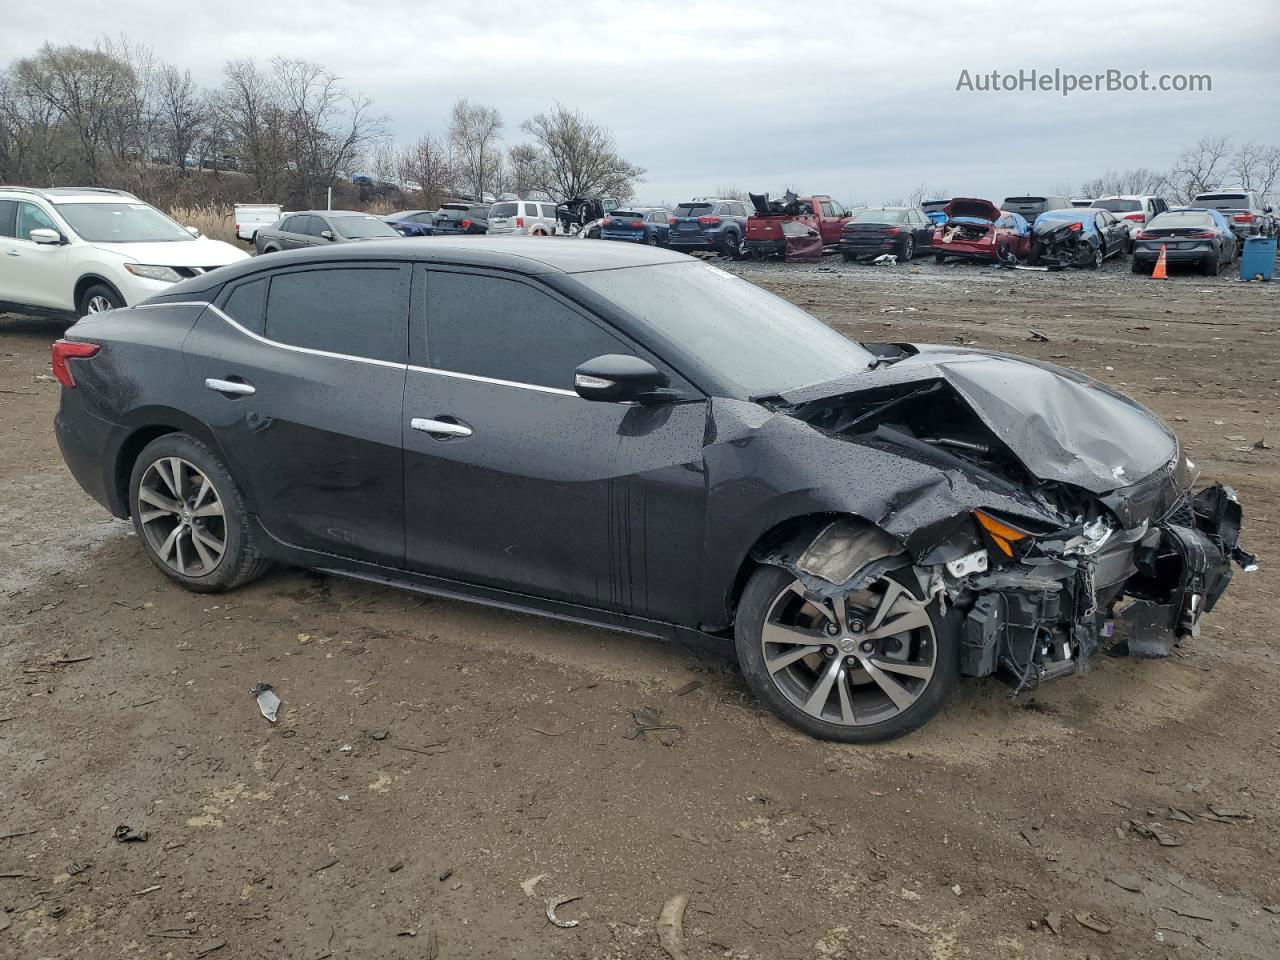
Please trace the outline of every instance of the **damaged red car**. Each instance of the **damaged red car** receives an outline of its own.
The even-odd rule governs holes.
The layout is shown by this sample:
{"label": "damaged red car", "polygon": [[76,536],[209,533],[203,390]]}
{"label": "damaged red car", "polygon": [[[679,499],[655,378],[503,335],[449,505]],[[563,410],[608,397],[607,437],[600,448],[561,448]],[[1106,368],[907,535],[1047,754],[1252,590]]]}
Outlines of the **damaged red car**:
{"label": "damaged red car", "polygon": [[749,194],[754,210],[746,222],[744,250],[757,261],[773,257],[794,258],[797,246],[803,247],[803,257],[807,259],[826,250],[834,250],[840,242],[842,231],[850,216],[840,203],[825,195],[801,196],[788,192],[782,199],[772,199],[766,194]]}
{"label": "damaged red car", "polygon": [[989,201],[975,198],[957,198],[950,201],[944,209],[947,219],[946,223],[936,228],[932,244],[937,263],[942,264],[948,257],[993,262],[1028,259],[1031,251],[1031,230],[1026,220],[1019,214],[1001,210]]}

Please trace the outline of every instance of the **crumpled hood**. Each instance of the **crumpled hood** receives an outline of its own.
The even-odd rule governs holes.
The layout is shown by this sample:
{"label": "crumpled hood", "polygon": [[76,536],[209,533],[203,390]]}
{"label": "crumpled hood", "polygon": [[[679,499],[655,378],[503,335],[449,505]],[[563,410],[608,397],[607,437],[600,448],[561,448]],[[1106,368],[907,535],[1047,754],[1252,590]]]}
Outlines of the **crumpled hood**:
{"label": "crumpled hood", "polygon": [[248,258],[249,254],[227,243],[203,237],[186,241],[127,243],[99,243],[92,245],[100,251],[117,255],[137,263],[173,267],[207,267],[222,266]]}
{"label": "crumpled hood", "polygon": [[1178,452],[1177,440],[1162,420],[1137,402],[1083,374],[1026,358],[932,345],[909,345],[918,352],[887,367],[864,371],[834,382],[803,388],[781,396],[788,405],[875,388],[938,379],[946,381],[1031,473],[1043,480],[1072,484],[1098,495],[1134,484],[1168,465]]}

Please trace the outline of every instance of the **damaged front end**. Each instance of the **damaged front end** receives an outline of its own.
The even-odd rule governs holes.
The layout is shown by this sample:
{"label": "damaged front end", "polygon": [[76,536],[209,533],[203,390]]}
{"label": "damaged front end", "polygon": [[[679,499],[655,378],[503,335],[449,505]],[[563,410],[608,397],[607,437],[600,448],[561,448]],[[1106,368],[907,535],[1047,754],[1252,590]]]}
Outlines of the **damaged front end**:
{"label": "damaged front end", "polygon": [[1212,609],[1231,579],[1233,561],[1247,572],[1257,561],[1239,546],[1242,509],[1232,489],[1219,483],[1192,493],[1195,471],[1163,424],[1140,405],[1084,377],[1014,358],[903,345],[871,345],[884,369],[873,388],[788,398],[776,407],[837,439],[885,451],[940,470],[947,478],[949,500],[934,486],[891,496],[880,516],[840,517],[761,546],[754,559],[788,569],[814,598],[824,599],[852,592],[889,573],[918,584],[917,598],[935,603],[957,623],[961,675],[998,675],[1020,691],[1064,675],[1084,672],[1100,649],[1115,655],[1165,657],[1181,638],[1197,635],[1199,618]]}

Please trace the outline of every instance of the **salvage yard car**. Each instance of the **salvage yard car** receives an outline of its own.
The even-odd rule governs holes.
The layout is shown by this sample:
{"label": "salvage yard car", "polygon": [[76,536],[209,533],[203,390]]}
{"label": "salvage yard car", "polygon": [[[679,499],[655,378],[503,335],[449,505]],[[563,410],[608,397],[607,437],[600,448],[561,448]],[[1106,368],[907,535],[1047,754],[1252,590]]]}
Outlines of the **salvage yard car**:
{"label": "salvage yard car", "polygon": [[745,244],[745,251],[757,260],[786,255],[787,237],[784,226],[794,223],[801,224],[817,232],[823,248],[833,250],[838,247],[843,228],[850,215],[842,205],[825,195],[801,196],[788,192],[783,198],[771,200],[767,194],[749,194],[754,210],[747,222]]}
{"label": "salvage yard car", "polygon": [[742,253],[748,215],[747,204],[739,200],[701,198],[677,205],[671,216],[668,244],[674,249],[687,250],[716,250],[726,257],[736,258]]}
{"label": "salvage yard car", "polygon": [[1015,196],[1006,198],[1001,205],[1001,209],[1019,215],[1029,223],[1034,223],[1037,217],[1046,212],[1059,209],[1070,209],[1073,205],[1072,201],[1065,197],[1059,196]]}
{"label": "salvage yard car", "polygon": [[1107,210],[1084,208],[1069,208],[1050,211],[1039,216],[1032,227],[1030,263],[1080,267],[1099,268],[1108,257],[1127,254],[1133,245],[1127,226]]}
{"label": "salvage yard car", "polygon": [[747,683],[779,717],[814,736],[859,743],[903,735],[936,715],[964,676],[1000,675],[1021,689],[1085,669],[1120,620],[1118,651],[1162,656],[1212,608],[1231,577],[1230,564],[1255,565],[1237,542],[1242,511],[1231,489],[1217,484],[1192,492],[1197,472],[1167,425],[1140,404],[1081,374],[1036,361],[947,346],[856,343],[787,301],[689,256],[638,245],[484,238],[351,245],[261,257],[188,280],[140,306],[83,319],[53,346],[53,368],[62,386],[55,431],[66,463],[82,487],[118,518],[131,517],[140,547],[167,578],[194,592],[224,592],[252,580],[273,561],[666,639],[711,637],[734,643]]}
{"label": "salvage yard car", "polygon": [[1272,206],[1263,201],[1257,192],[1239,188],[1213,191],[1198,194],[1188,206],[1218,210],[1230,223],[1233,231],[1241,243],[1252,236],[1270,236],[1277,231]]}
{"label": "salvage yard car", "polygon": [[601,221],[600,239],[645,244],[652,246],[665,245],[669,236],[671,215],[667,209],[659,207],[637,207],[625,209],[616,209]]}
{"label": "salvage yard car", "polygon": [[1100,198],[1086,205],[1101,209],[1108,210],[1125,223],[1132,237],[1136,236],[1154,217],[1168,210],[1169,206],[1164,198],[1152,195],[1118,195]]}
{"label": "salvage yard car", "polygon": [[359,211],[330,210],[291,212],[279,222],[270,226],[261,227],[255,232],[254,244],[258,254],[275,253],[293,249],[387,238],[401,236],[394,228],[376,217]]}
{"label": "salvage yard car", "polygon": [[0,186],[0,311],[70,318],[135,304],[181,280],[248,258],[246,253],[226,243],[201,236],[194,228],[181,225],[128,192],[96,187],[37,188]]}
{"label": "salvage yard car", "polygon": [[392,213],[382,218],[383,222],[390,226],[402,236],[411,237],[433,236],[434,230],[435,212],[430,210],[408,210]]}
{"label": "salvage yard car", "polygon": [[920,208],[904,207],[861,208],[853,212],[843,227],[839,243],[839,250],[845,261],[853,261],[859,258],[871,258],[886,254],[896,255],[900,262],[911,261],[917,254],[930,250],[935,225]]}
{"label": "salvage yard car", "polygon": [[1224,266],[1229,266],[1236,256],[1237,239],[1223,216],[1216,211],[1195,209],[1177,209],[1158,215],[1136,238],[1132,261],[1132,272],[1150,274],[1163,248],[1168,265],[1188,264],[1198,267],[1203,274],[1215,277]]}
{"label": "salvage yard car", "polygon": [[943,225],[935,228],[932,242],[936,263],[943,264],[948,257],[995,262],[1026,259],[1030,254],[1030,229],[1025,219],[1019,215],[998,209],[990,201],[974,198],[955,198],[943,209],[948,221]]}

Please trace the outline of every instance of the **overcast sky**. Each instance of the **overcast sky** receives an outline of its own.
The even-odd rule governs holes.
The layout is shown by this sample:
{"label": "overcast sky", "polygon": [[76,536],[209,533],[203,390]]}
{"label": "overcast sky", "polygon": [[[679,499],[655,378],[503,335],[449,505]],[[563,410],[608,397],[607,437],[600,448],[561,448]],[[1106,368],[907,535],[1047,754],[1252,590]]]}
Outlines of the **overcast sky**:
{"label": "overcast sky", "polygon": [[[1280,3],[1269,0],[1084,0],[1047,4],[1016,0],[837,3],[721,2],[496,2],[492,0],[217,0],[176,5],[170,0],[133,0],[104,9],[101,0],[8,2],[0,37],[0,64],[30,53],[45,41],[88,45],[105,30],[121,32],[213,86],[228,58],[286,55],[321,61],[374,101],[398,141],[445,131],[450,104],[462,95],[500,109],[510,144],[521,141],[520,121],[560,100],[612,128],[624,156],[648,169],[641,200],[675,201],[726,186],[775,192],[788,185],[850,201],[876,202],[905,195],[922,182],[950,195],[1002,196],[1072,187],[1109,169],[1169,166],[1180,147],[1208,134],[1280,144]],[[1082,74],[1108,70],[1211,75],[1211,93],[957,92],[960,74],[1056,69]]]}

